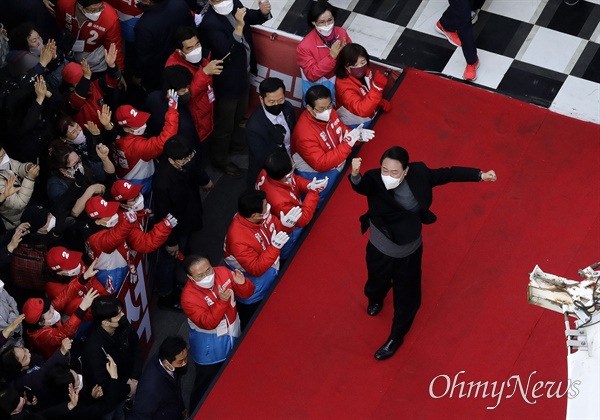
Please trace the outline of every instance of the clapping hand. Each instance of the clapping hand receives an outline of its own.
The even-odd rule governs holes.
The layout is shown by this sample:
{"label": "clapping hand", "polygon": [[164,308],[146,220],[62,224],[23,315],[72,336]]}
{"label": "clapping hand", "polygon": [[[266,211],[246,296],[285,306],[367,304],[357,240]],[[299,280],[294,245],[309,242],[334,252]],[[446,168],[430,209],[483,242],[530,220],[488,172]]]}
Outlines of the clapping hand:
{"label": "clapping hand", "polygon": [[241,285],[245,283],[246,279],[243,273],[238,269],[237,268],[234,272],[233,270],[233,278],[234,282]]}

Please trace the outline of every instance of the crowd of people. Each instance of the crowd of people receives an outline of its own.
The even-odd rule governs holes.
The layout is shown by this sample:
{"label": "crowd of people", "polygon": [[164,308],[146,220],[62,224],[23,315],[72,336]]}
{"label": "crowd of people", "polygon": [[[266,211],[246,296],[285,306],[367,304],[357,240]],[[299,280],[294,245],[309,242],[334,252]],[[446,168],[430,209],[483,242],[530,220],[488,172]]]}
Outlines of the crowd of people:
{"label": "crowd of people", "polygon": [[[194,409],[277,278],[282,261],[290,257],[302,232],[332,189],[354,147],[376,135],[369,127],[378,111],[389,112],[392,106],[383,96],[388,76],[369,67],[369,53],[335,23],[336,9],[323,0],[312,3],[306,19],[311,30],[297,48],[297,59],[302,75],[305,108],[298,115],[285,96],[286,87],[280,78],[265,78],[259,85],[259,105],[244,123],[248,151],[247,190],[237,197],[238,207],[224,238],[224,266],[217,266],[190,246],[191,235],[202,228],[203,205],[200,190],[209,191],[215,186],[205,169],[206,162],[227,176],[240,177],[244,171],[231,160],[234,132],[249,111],[250,75],[258,72],[250,25],[262,24],[272,17],[269,0],[259,1],[257,10],[244,7],[239,0],[188,1],[184,0],[27,0],[2,4],[3,29],[0,36],[1,106],[0,179],[0,264],[5,282],[0,282],[1,369],[0,414],[12,418],[125,418],[184,418]],[[153,253],[159,255],[152,277],[159,308],[183,311],[189,320],[189,341],[176,336],[167,337],[145,364],[137,333],[124,314],[124,303],[115,297],[126,282],[137,282],[136,255]],[[29,290],[20,274],[17,251],[25,246],[43,251],[45,267],[38,270],[44,290]],[[195,381],[189,402],[184,404],[180,381],[188,362],[188,351],[195,366]],[[385,293],[369,296],[369,314],[380,308]],[[352,181],[363,194],[368,194],[353,171]],[[178,281],[178,269],[185,272],[186,283]],[[18,302],[10,294],[19,290]]]}

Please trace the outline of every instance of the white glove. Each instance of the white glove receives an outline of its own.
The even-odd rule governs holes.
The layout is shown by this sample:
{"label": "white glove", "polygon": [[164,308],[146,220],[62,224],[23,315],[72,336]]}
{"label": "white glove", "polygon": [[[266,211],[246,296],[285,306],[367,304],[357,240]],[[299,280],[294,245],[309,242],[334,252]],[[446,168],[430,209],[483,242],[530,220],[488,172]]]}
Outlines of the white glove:
{"label": "white glove", "polygon": [[360,140],[361,131],[359,131],[363,128],[361,123],[358,127],[346,133],[343,139],[345,141],[349,144],[350,148],[354,146],[356,142]]}
{"label": "white glove", "polygon": [[372,139],[375,135],[374,130],[363,128],[362,127],[362,123],[358,128],[360,132],[359,141],[363,142],[367,142]]}
{"label": "white glove", "polygon": [[166,226],[169,227],[173,228],[176,227],[177,223],[178,223],[176,218],[174,216],[169,213],[163,220]]}
{"label": "white glove", "polygon": [[169,89],[167,92],[168,103],[168,107],[171,108],[177,109],[178,105],[178,95],[175,89]]}
{"label": "white glove", "polygon": [[126,220],[130,223],[134,223],[138,220],[136,212],[133,210],[131,209],[123,213]]}
{"label": "white glove", "polygon": [[279,232],[274,232],[272,236],[271,241],[272,245],[276,247],[277,249],[281,249],[288,241],[290,236],[286,233],[282,231]]}
{"label": "white glove", "polygon": [[287,214],[284,214],[282,210],[280,213],[280,219],[282,223],[285,227],[290,228],[294,227],[299,219],[302,215],[302,210],[300,206],[297,206],[289,210]]}
{"label": "white glove", "polygon": [[318,192],[322,191],[327,187],[328,183],[328,176],[323,179],[318,180],[314,177],[312,182],[311,182],[307,185],[308,189]]}

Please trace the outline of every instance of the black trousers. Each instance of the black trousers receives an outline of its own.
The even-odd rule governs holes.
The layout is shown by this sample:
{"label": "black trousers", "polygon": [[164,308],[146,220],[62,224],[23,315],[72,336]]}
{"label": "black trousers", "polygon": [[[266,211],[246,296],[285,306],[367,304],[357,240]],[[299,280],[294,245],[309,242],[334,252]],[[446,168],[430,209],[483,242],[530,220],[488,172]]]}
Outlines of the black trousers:
{"label": "black trousers", "polygon": [[240,321],[241,330],[244,331],[249,322],[252,318],[257,309],[261,305],[262,300],[249,304],[244,304],[237,301],[236,303],[239,317]]}
{"label": "black trousers", "polygon": [[410,329],[421,303],[421,268],[423,248],[422,244],[413,254],[403,258],[393,258],[382,253],[369,242],[366,248],[366,259],[368,274],[368,279],[365,285],[364,292],[370,302],[383,301],[390,289],[393,289],[393,295],[394,313],[390,338],[395,339],[402,338]]}
{"label": "black trousers", "polygon": [[196,407],[199,403],[206,392],[223,364],[223,362],[219,362],[211,365],[200,365],[194,362],[195,368],[195,378],[190,397],[189,413],[193,413]]}
{"label": "black trousers", "polygon": [[239,99],[216,99],[214,106],[214,128],[208,140],[209,144],[209,155],[213,166],[223,166],[231,162],[230,153],[230,148],[235,130],[246,113],[248,107],[249,95],[249,89],[246,89],[241,95]]}
{"label": "black trousers", "polygon": [[469,0],[449,0],[449,6],[440,19],[440,23],[445,30],[452,32],[457,32],[462,45],[463,54],[466,60],[467,64],[474,64],[477,59],[477,54],[471,20],[471,7],[473,2]]}

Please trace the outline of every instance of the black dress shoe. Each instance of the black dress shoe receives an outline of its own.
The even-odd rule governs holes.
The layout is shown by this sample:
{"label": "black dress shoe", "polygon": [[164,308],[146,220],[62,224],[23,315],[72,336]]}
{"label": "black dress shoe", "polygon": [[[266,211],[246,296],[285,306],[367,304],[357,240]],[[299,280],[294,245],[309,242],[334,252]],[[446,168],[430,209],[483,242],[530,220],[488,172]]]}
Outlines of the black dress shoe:
{"label": "black dress shoe", "polygon": [[385,344],[376,351],[374,357],[379,360],[385,360],[393,356],[398,349],[403,343],[403,338],[397,339],[388,339]]}
{"label": "black dress shoe", "polygon": [[380,313],[383,307],[383,301],[379,302],[370,302],[368,306],[367,311],[368,315],[372,316],[376,316],[379,312]]}
{"label": "black dress shoe", "polygon": [[159,296],[158,303],[158,308],[165,310],[170,310],[179,312],[183,312],[183,310],[180,302],[180,298],[178,294],[173,292],[165,297]]}
{"label": "black dress shoe", "polygon": [[226,164],[221,166],[217,166],[217,168],[223,172],[225,174],[231,176],[236,177],[240,176],[242,172],[240,168],[232,162],[230,162]]}

